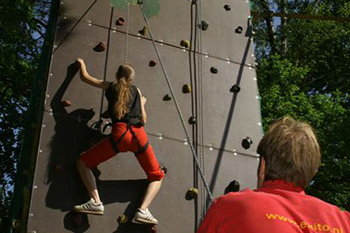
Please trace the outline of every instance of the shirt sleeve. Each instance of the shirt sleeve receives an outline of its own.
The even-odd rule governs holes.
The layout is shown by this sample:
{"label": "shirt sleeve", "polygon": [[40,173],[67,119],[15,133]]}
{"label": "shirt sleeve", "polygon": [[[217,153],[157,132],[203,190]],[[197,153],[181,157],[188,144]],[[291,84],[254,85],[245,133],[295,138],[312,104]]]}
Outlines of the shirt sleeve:
{"label": "shirt sleeve", "polygon": [[199,229],[198,229],[197,233],[212,233],[217,232],[218,228],[218,224],[219,210],[220,200],[216,198],[207,212],[204,219],[200,225]]}

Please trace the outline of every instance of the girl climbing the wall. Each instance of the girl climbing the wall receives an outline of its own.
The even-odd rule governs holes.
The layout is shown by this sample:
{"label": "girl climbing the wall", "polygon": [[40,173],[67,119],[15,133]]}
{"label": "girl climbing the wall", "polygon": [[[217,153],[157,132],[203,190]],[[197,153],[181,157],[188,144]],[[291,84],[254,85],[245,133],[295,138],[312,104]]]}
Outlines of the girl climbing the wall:
{"label": "girl climbing the wall", "polygon": [[104,206],[100,199],[96,184],[95,178],[91,169],[114,156],[120,152],[130,151],[134,153],[138,161],[145,172],[150,183],[147,188],[140,206],[132,222],[142,224],[158,224],[158,221],[152,215],[148,209],[150,204],[160,189],[164,173],[159,164],[154,154],[152,147],[148,142],[148,138],[143,126],[146,122],[146,116],[145,107],[146,99],[138,88],[132,84],[135,74],[134,69],[129,65],[120,65],[117,71],[115,81],[111,82],[100,80],[93,77],[88,73],[83,59],[79,58],[75,61],[80,69],[80,76],[83,81],[95,87],[105,90],[105,95],[108,101],[108,110],[113,124],[111,135],[95,145],[86,152],[82,153],[77,163],[78,170],[81,177],[90,197],[89,201],[81,205],[74,206],[74,210],[82,213],[102,215],[104,212]]}

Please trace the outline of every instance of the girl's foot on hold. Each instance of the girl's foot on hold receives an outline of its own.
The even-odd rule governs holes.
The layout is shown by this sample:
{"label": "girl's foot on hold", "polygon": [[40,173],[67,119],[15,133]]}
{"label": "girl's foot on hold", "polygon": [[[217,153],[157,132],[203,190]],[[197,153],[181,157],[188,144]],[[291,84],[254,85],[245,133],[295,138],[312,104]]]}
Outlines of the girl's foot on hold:
{"label": "girl's foot on hold", "polygon": [[89,201],[83,204],[74,206],[74,211],[81,213],[90,214],[99,215],[103,215],[104,213],[104,207],[102,201],[100,204],[96,204],[94,200],[94,199],[91,198]]}
{"label": "girl's foot on hold", "polygon": [[134,219],[132,221],[133,223],[140,224],[158,224],[158,220],[155,218],[153,216],[148,209],[143,210],[139,208],[135,215]]}

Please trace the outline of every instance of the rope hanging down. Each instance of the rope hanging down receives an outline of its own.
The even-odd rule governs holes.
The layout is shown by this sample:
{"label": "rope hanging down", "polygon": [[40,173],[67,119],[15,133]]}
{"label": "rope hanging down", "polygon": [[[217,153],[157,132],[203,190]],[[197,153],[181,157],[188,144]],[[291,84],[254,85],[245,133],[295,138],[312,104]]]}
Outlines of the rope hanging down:
{"label": "rope hanging down", "polygon": [[192,154],[194,158],[200,175],[211,202],[213,201],[213,197],[209,188],[209,187],[206,182],[202,171],[199,164],[198,157],[195,151],[188,133],[183,116],[180,109],[177,101],[171,84],[169,79],[165,68],[159,52],[157,47],[150,27],[146,16],[144,12],[142,4],[140,4],[140,9],[145,22],[149,30],[149,34],[151,38],[152,42],[163,72],[165,78],[169,88],[171,95],[173,99],[184,130],[192,152]]}
{"label": "rope hanging down", "polygon": [[[203,60],[202,41],[202,33],[201,35],[202,30],[197,26],[195,29],[195,33],[198,39],[197,48],[198,53],[193,55],[198,57],[197,63],[198,62],[197,70],[198,74],[197,73],[198,81],[198,114],[197,112],[198,118],[199,128],[200,130],[198,134],[199,140],[199,155],[201,164],[201,168],[204,175],[205,175],[206,169],[204,151],[204,107],[203,101],[204,103],[203,92],[203,69],[202,64],[203,66],[202,58]],[[206,213],[207,209],[205,198],[205,194],[203,188],[203,182],[201,185],[201,200],[202,208],[201,219],[203,219]],[[201,4],[201,0],[198,0],[196,4],[196,12],[195,17],[197,17],[197,24],[202,21],[202,17],[201,10],[202,8]],[[198,37],[197,35],[198,32]]]}
{"label": "rope hanging down", "polygon": [[127,7],[126,22],[127,22],[126,29],[126,35],[125,48],[125,52],[124,63],[127,63],[128,61],[128,52],[129,36],[129,19],[130,21],[129,12],[129,7],[130,3],[127,3]]}
{"label": "rope hanging down", "polygon": [[[107,48],[105,57],[104,72],[103,76],[103,80],[106,81],[107,77],[107,71],[109,55],[110,48],[111,30],[108,30],[107,43]],[[103,105],[104,101],[104,91],[102,91],[101,98],[100,108],[99,115],[99,119],[97,123],[96,124],[95,128],[99,130],[100,132],[103,121],[102,120]],[[114,8],[111,8],[110,16],[109,29],[111,29],[113,22],[113,20]]]}

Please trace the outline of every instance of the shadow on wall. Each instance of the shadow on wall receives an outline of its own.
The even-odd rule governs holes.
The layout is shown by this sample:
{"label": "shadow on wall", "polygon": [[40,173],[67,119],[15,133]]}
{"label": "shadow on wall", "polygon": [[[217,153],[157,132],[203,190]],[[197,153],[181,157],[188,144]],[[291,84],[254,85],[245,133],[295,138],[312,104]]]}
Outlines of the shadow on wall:
{"label": "shadow on wall", "polygon": [[[45,181],[49,188],[45,199],[46,207],[54,209],[58,209],[64,212],[69,211],[64,218],[64,225],[65,229],[75,232],[85,232],[89,227],[88,216],[70,211],[74,205],[86,202],[89,198],[76,168],[76,161],[81,153],[106,136],[99,131],[88,126],[88,122],[92,119],[95,114],[93,109],[77,109],[71,112],[67,112],[66,107],[66,103],[62,99],[73,78],[77,74],[78,70],[75,64],[71,64],[67,69],[67,73],[63,82],[55,94],[50,104],[56,124],[54,130],[52,140],[50,144],[51,151],[48,163],[46,169],[46,177]],[[118,203],[130,202],[125,211],[126,215],[131,216],[135,211],[144,191],[148,184],[148,180],[111,180],[103,181],[99,180],[100,171],[96,168],[94,172],[101,198],[105,204],[120,202]]]}

